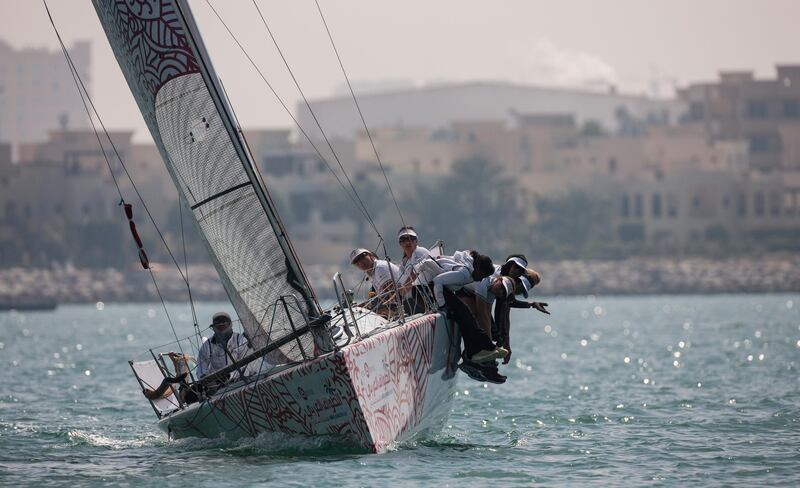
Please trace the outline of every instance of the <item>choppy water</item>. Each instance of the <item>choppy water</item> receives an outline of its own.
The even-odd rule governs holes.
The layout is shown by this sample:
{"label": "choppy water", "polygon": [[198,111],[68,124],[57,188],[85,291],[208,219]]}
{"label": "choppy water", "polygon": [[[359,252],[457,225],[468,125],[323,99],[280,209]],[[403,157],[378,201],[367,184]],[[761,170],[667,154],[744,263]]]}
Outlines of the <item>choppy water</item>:
{"label": "choppy water", "polygon": [[[513,358],[506,385],[485,385],[460,376],[458,397],[446,429],[434,438],[398,446],[384,455],[362,454],[326,441],[271,436],[234,442],[202,440],[167,441],[155,426],[155,418],[131,376],[127,362],[155,344],[169,342],[171,334],[159,305],[68,306],[52,312],[0,313],[0,485],[141,486],[374,486],[673,485],[800,485],[800,297],[793,295],[741,295],[737,296],[600,297],[552,298],[550,318],[533,311],[513,311]],[[171,308],[180,336],[192,333],[185,306]],[[207,318],[218,307],[204,303],[199,314]]]}

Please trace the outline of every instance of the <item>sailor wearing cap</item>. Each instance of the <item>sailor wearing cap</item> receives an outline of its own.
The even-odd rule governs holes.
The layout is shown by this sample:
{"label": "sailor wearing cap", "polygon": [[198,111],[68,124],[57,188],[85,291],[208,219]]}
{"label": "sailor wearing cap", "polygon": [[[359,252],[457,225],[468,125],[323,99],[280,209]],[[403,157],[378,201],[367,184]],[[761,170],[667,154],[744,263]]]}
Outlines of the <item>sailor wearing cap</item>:
{"label": "sailor wearing cap", "polygon": [[371,281],[372,288],[376,294],[381,295],[389,291],[394,287],[393,283],[398,283],[402,272],[398,266],[385,260],[378,259],[376,253],[364,248],[357,248],[350,253],[350,262],[364,272],[368,281]]}
{"label": "sailor wearing cap", "polygon": [[214,333],[210,339],[204,338],[198,354],[197,378],[202,378],[228,365],[245,357],[250,351],[249,343],[244,335],[233,331],[231,316],[224,312],[213,314],[211,327]]}
{"label": "sailor wearing cap", "polygon": [[416,285],[425,285],[431,282],[435,275],[429,276],[431,273],[427,271],[431,264],[435,265],[430,252],[424,247],[418,245],[418,237],[416,232],[412,226],[405,226],[398,231],[398,241],[403,253],[402,264],[402,275],[400,282],[405,284],[413,282]]}
{"label": "sailor wearing cap", "polygon": [[500,267],[500,274],[511,277],[513,280],[524,274],[528,266],[528,262],[525,256],[521,254],[514,254],[508,256],[505,263]]}
{"label": "sailor wearing cap", "polygon": [[405,313],[409,315],[426,312],[427,304],[430,300],[430,292],[428,285],[442,270],[436,263],[428,249],[418,245],[418,239],[416,231],[410,226],[403,226],[398,233],[398,241],[403,253],[401,264],[401,276],[398,280],[404,299],[404,305]]}
{"label": "sailor wearing cap", "polygon": [[433,278],[434,294],[437,304],[441,309],[445,304],[443,290],[445,285],[452,290],[457,290],[470,283],[479,282],[494,273],[496,269],[490,258],[475,251],[457,251],[451,256],[443,256],[436,259],[436,263],[443,271]]}
{"label": "sailor wearing cap", "polygon": [[497,297],[494,309],[494,317],[492,335],[495,342],[509,351],[509,355],[503,360],[506,365],[510,359],[511,352],[510,339],[510,308],[533,308],[543,313],[548,314],[550,313],[546,308],[548,304],[544,302],[530,302],[517,300],[516,296],[521,295],[526,298],[529,297],[534,286],[540,282],[540,275],[530,268],[526,268],[526,273],[513,280],[513,294],[506,293],[504,297]]}

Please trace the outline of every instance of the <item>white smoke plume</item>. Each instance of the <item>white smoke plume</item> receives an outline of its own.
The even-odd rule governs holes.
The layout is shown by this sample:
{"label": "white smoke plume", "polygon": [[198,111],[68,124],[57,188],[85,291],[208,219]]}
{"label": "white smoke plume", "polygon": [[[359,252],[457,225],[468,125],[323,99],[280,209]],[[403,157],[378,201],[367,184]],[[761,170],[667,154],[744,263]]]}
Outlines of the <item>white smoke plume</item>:
{"label": "white smoke plume", "polygon": [[596,55],[559,46],[546,39],[539,39],[519,62],[522,81],[539,85],[605,89],[618,84],[618,75],[614,67]]}

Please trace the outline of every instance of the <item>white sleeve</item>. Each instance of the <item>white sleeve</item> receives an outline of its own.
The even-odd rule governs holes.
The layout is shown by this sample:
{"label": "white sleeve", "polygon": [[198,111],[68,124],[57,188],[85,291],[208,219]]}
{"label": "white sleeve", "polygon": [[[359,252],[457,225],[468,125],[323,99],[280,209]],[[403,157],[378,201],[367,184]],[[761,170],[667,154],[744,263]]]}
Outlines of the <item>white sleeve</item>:
{"label": "white sleeve", "polygon": [[474,292],[477,297],[481,298],[484,302],[491,303],[494,301],[489,299],[489,289],[491,282],[491,277],[489,277],[481,280],[475,287]]}
{"label": "white sleeve", "polygon": [[382,263],[375,267],[373,278],[373,287],[376,293],[380,294],[384,286],[391,281],[389,270],[387,265]]}
{"label": "white sleeve", "polygon": [[428,250],[421,247],[417,247],[413,253],[409,261],[413,268],[415,272],[419,273],[419,268],[420,264],[427,260],[432,259]]}
{"label": "white sleeve", "polygon": [[210,349],[209,342],[208,338],[203,337],[203,342],[199,350],[198,354],[197,365],[197,369],[196,376],[198,379],[203,377],[207,374],[207,370],[209,366],[210,360]]}

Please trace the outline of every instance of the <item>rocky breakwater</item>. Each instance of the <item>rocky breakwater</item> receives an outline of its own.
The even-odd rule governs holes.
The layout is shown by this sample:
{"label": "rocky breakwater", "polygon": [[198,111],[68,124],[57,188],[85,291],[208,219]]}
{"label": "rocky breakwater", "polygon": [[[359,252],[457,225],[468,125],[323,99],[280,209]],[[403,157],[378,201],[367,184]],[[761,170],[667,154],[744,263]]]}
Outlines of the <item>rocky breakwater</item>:
{"label": "rocky breakwater", "polygon": [[542,274],[543,280],[536,292],[543,295],[566,294],[656,294],[793,292],[800,291],[800,256],[774,256],[743,259],[735,258],[720,260],[701,258],[632,258],[620,261],[578,261],[534,262],[533,266]]}
{"label": "rocky breakwater", "polygon": [[[633,258],[617,261],[533,261],[532,265],[542,274],[543,281],[536,289],[536,295],[619,294],[650,294],[800,292],[800,256],[768,256],[748,259],[739,258],[719,260],[700,258]],[[149,272],[140,270],[86,269],[63,266],[44,269],[12,268],[0,270],[0,308],[46,308],[58,303],[129,302],[157,301],[160,294],[166,301],[185,301],[189,299],[186,283],[174,267],[154,265],[155,284]],[[189,281],[194,300],[225,300],[226,296],[215,270],[210,266],[196,265],[189,268]],[[305,270],[320,299],[334,299],[331,277],[337,271],[337,267],[308,265]],[[345,279],[347,286],[355,285],[359,276],[348,269]]]}

